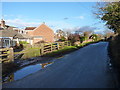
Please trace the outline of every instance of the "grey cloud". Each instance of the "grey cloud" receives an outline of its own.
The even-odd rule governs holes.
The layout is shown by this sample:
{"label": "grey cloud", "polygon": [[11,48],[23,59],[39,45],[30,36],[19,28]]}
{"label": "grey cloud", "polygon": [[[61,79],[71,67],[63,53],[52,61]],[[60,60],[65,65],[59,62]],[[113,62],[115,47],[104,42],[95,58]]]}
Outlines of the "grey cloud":
{"label": "grey cloud", "polygon": [[98,28],[89,26],[84,26],[82,27],[77,31],[84,31],[82,32],[87,31],[93,31]]}
{"label": "grey cloud", "polygon": [[70,18],[65,17],[64,20],[68,20]]}
{"label": "grey cloud", "polygon": [[77,31],[81,32],[88,31],[93,31],[99,28],[88,26],[82,26],[84,27],[80,27],[68,28],[64,29],[64,31],[68,31],[73,32]]}

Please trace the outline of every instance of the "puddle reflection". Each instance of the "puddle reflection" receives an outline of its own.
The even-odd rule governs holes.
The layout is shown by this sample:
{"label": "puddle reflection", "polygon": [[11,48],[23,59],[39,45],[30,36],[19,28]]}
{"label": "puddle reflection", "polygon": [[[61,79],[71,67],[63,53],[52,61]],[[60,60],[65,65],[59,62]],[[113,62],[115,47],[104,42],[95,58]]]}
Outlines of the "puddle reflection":
{"label": "puddle reflection", "polygon": [[48,62],[50,63],[46,63],[40,64],[42,67],[42,69],[52,64],[54,62]]}
{"label": "puddle reflection", "polygon": [[15,72],[8,76],[3,79],[3,83],[5,83],[17,80],[21,79],[27,76],[40,70],[52,64],[54,62],[47,62],[49,63],[44,63],[33,65],[28,66],[21,69]]}

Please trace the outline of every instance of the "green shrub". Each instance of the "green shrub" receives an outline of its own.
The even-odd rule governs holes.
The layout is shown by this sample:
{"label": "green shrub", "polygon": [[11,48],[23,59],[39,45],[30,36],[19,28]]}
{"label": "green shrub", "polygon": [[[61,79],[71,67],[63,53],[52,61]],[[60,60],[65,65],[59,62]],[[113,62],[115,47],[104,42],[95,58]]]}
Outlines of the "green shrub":
{"label": "green shrub", "polygon": [[86,38],[83,36],[80,37],[80,41],[82,44],[83,40],[84,42]]}
{"label": "green shrub", "polygon": [[24,41],[19,41],[19,44],[30,44],[28,42]]}
{"label": "green shrub", "polygon": [[66,39],[63,35],[60,40],[61,41],[65,41]]}
{"label": "green shrub", "polygon": [[98,36],[96,34],[92,34],[91,37],[94,41],[97,41],[98,40]]}

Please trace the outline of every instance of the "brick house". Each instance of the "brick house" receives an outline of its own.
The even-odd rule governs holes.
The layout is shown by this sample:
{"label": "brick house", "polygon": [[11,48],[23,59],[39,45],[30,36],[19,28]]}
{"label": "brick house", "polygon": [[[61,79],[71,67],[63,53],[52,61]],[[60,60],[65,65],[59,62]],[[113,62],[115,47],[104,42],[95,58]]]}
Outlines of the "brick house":
{"label": "brick house", "polygon": [[53,30],[46,25],[45,24],[46,23],[41,24],[40,26],[36,27],[27,27],[25,28],[26,34],[33,37],[33,42],[36,43],[43,41],[48,42],[54,42],[54,34]]}

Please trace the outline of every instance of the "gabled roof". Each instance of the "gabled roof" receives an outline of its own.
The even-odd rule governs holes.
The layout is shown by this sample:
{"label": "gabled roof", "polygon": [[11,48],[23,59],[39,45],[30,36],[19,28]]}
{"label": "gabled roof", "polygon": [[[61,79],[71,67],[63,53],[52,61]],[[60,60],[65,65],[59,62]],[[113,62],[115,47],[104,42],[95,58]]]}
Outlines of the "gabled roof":
{"label": "gabled roof", "polygon": [[26,27],[25,30],[33,30],[37,27]]}
{"label": "gabled roof", "polygon": [[26,27],[25,30],[36,30],[38,28],[45,29],[43,30],[48,30],[48,29],[52,31],[54,31],[52,29],[43,23],[44,24],[39,25],[41,26],[35,27]]}
{"label": "gabled roof", "polygon": [[46,31],[50,31],[48,30],[54,31],[52,29],[45,24],[41,24],[41,25],[34,29],[35,30],[37,30],[39,27],[39,30]]}

